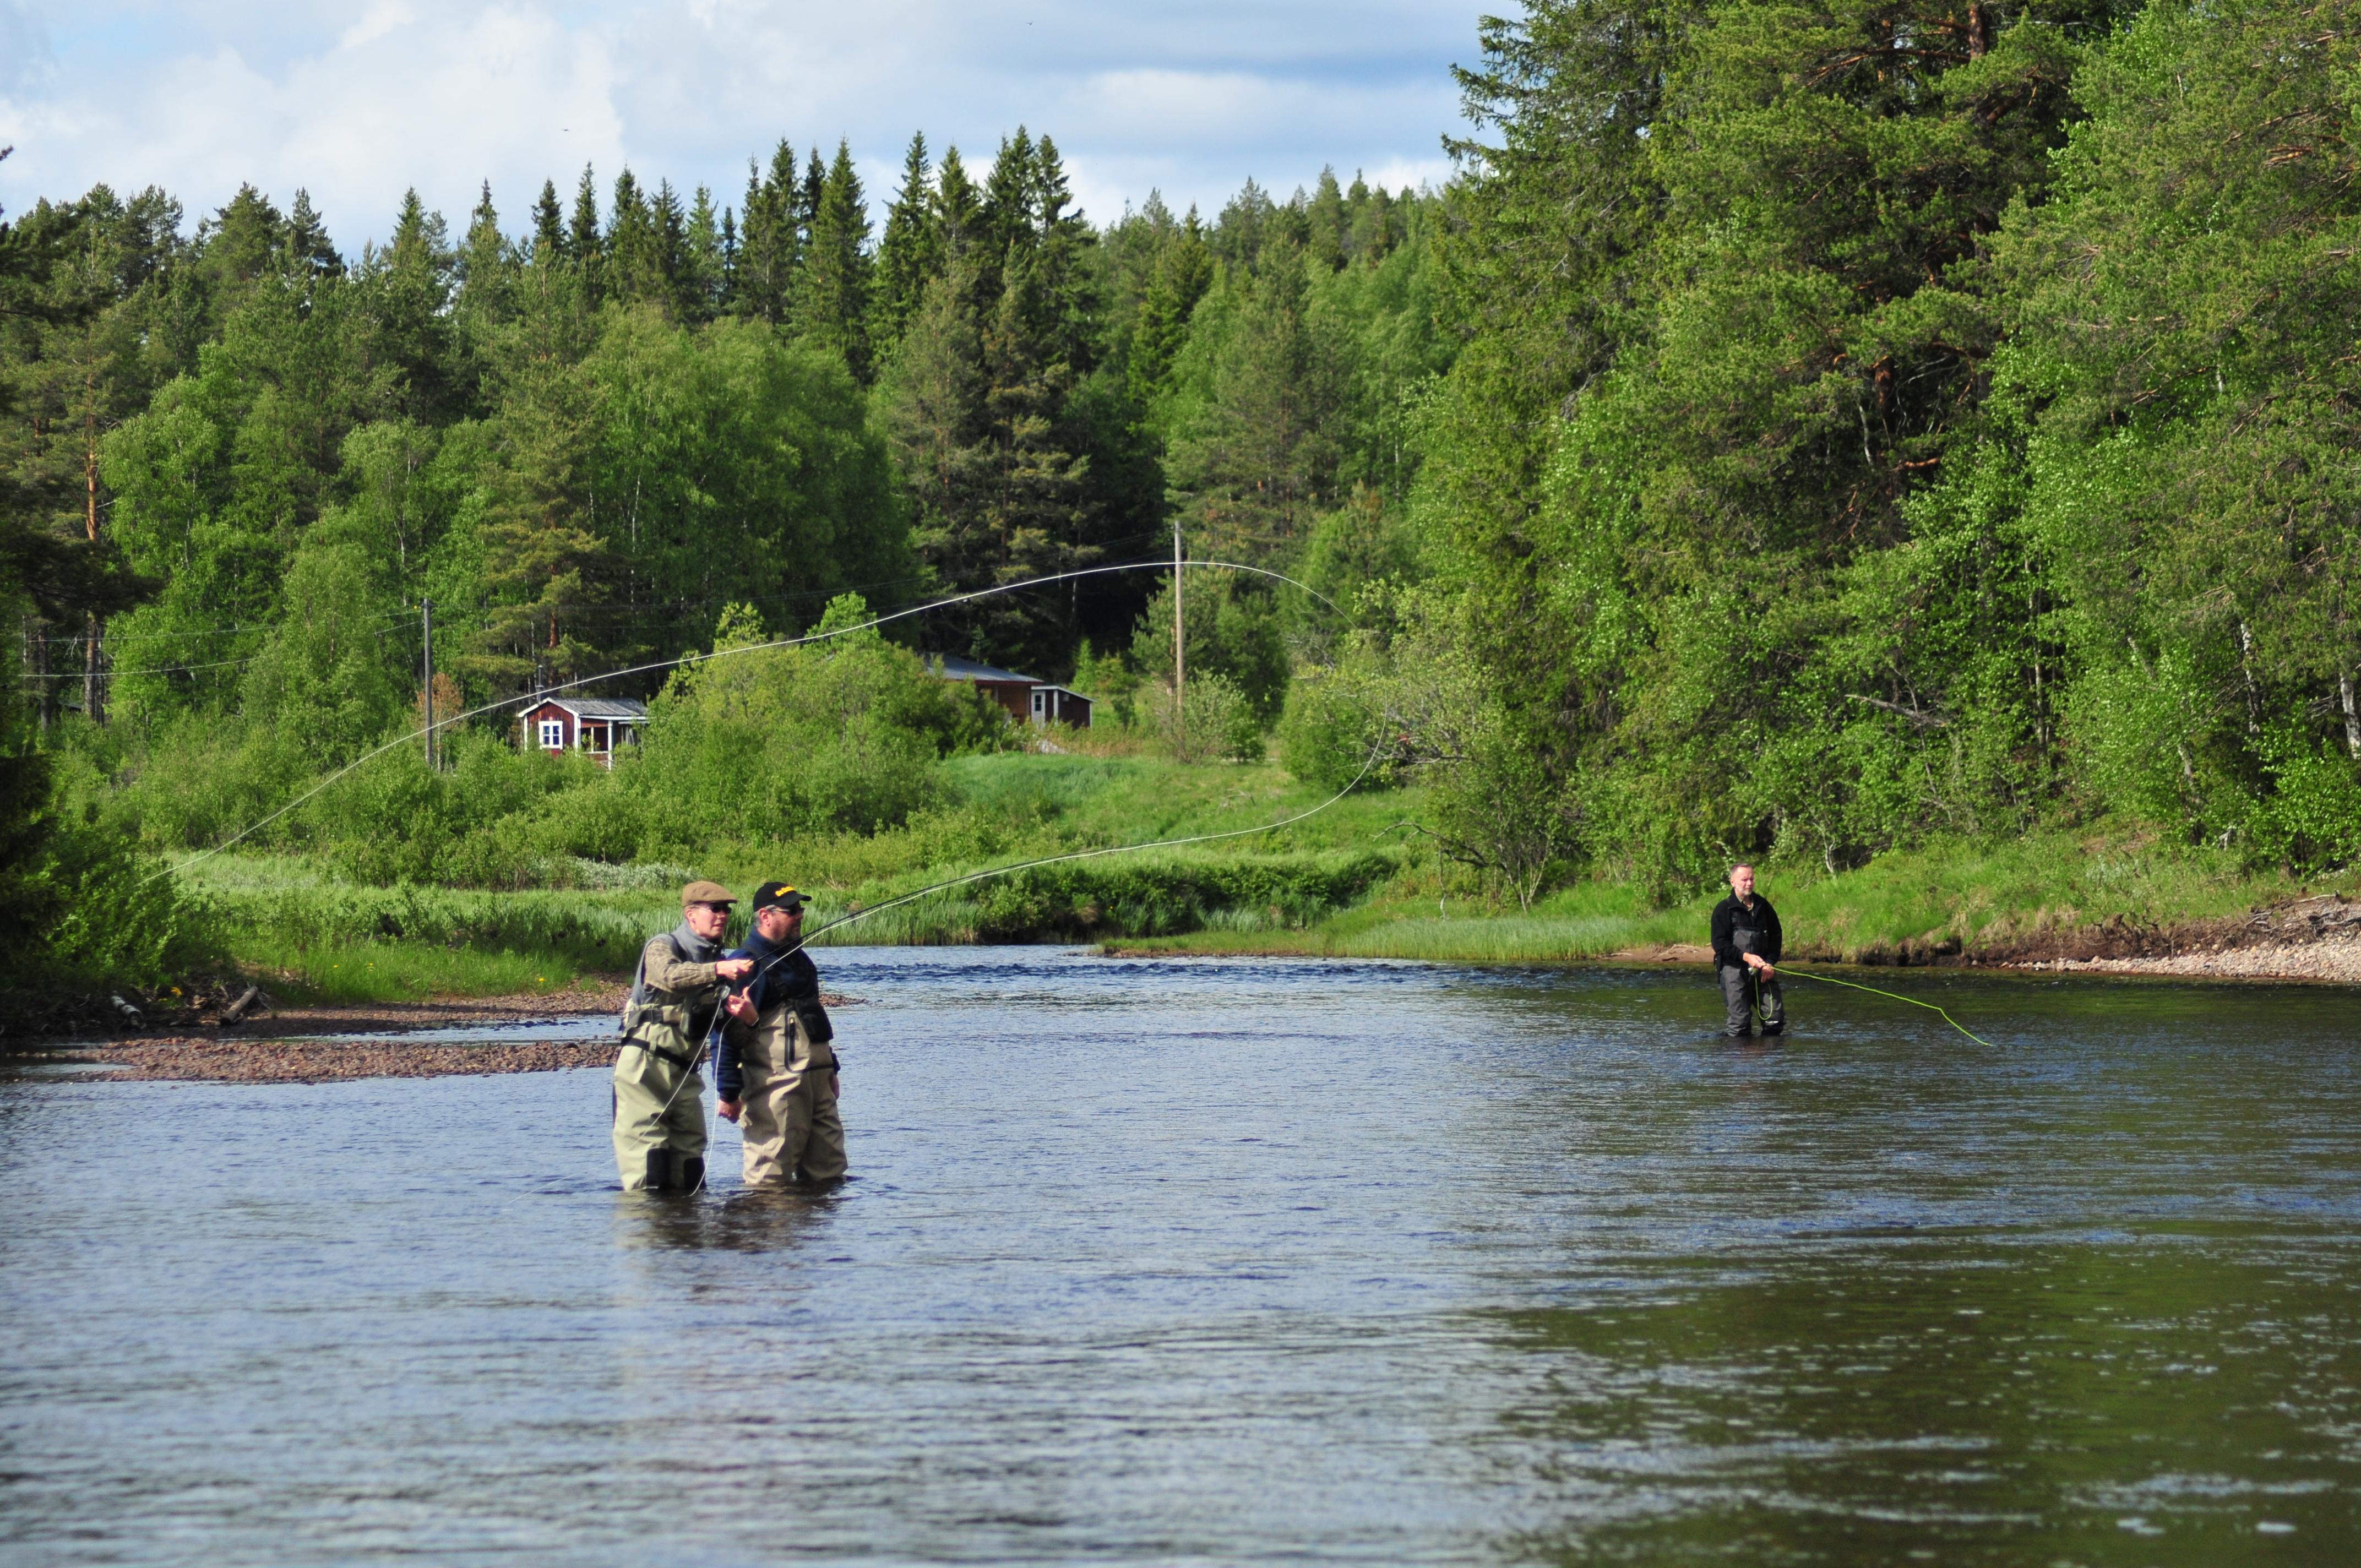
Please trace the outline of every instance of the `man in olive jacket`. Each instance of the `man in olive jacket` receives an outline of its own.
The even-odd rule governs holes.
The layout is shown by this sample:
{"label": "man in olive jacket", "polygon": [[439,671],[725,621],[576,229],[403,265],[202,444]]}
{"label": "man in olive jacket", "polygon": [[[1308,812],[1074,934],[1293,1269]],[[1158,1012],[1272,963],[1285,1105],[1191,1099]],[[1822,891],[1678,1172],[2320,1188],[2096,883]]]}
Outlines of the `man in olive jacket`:
{"label": "man in olive jacket", "polygon": [[1735,1038],[1752,1035],[1752,1015],[1759,1002],[1765,1036],[1778,1036],[1784,1029],[1784,1001],[1774,968],[1782,954],[1783,934],[1780,922],[1768,899],[1754,893],[1754,869],[1742,863],[1731,869],[1729,879],[1732,893],[1712,911],[1710,932],[1713,953],[1727,1007],[1727,1035]]}
{"label": "man in olive jacket", "polygon": [[621,1020],[623,1037],[613,1076],[613,1146],[622,1186],[628,1191],[696,1191],[703,1183],[707,1135],[697,1062],[702,1045],[725,1001],[726,982],[742,978],[752,967],[751,960],[725,959],[719,946],[735,896],[719,885],[700,880],[684,888],[682,925],[646,943]]}

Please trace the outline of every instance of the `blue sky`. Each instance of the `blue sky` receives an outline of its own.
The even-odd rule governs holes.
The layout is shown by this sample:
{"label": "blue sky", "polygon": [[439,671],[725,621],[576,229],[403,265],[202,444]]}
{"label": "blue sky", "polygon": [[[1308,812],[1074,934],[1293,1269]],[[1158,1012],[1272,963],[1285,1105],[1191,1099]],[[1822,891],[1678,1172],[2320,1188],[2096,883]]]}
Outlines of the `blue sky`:
{"label": "blue sky", "polygon": [[914,128],[983,164],[1000,137],[1020,123],[1056,137],[1086,214],[1103,223],[1157,187],[1176,209],[1196,202],[1210,214],[1249,176],[1282,195],[1328,164],[1397,186],[1444,178],[1440,137],[1462,128],[1449,66],[1473,60],[1477,15],[1513,7],[1489,3],[1193,0],[1132,7],[1057,1],[662,0],[602,4],[513,3],[80,0],[72,6],[0,0],[0,143],[18,149],[0,169],[0,203],[17,213],[38,195],[73,196],[102,180],[124,191],[159,183],[184,201],[192,221],[251,181],[282,203],[305,186],[347,252],[383,234],[406,186],[459,224],[485,179],[511,233],[547,176],[567,192],[587,160],[605,191],[626,160],[644,181],[711,185],[719,203],[739,202],[748,159],[787,136],[801,148],[847,138],[881,210]]}

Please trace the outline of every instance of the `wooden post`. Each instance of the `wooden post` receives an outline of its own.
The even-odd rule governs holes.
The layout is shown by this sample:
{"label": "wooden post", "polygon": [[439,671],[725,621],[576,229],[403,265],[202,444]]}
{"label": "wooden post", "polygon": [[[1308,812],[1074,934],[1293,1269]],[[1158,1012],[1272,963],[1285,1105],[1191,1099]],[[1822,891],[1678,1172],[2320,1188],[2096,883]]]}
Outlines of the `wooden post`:
{"label": "wooden post", "polygon": [[[84,710],[86,718],[94,723],[104,723],[104,696],[102,675],[102,620],[94,611],[87,617],[86,627],[84,684]],[[87,389],[91,394],[85,407],[85,431],[86,533],[90,543],[96,544],[100,539],[95,417],[94,367]]]}
{"label": "wooden post", "polygon": [[424,683],[423,710],[425,725],[425,760],[431,772],[436,768],[435,720],[434,683],[434,670],[432,648],[432,598],[422,598],[423,679]]}
{"label": "wooden post", "polygon": [[1173,624],[1176,760],[1185,760],[1186,745],[1185,713],[1185,641],[1182,587],[1182,545],[1180,526],[1176,518],[1173,528],[1174,544],[1173,573],[1174,620]]}

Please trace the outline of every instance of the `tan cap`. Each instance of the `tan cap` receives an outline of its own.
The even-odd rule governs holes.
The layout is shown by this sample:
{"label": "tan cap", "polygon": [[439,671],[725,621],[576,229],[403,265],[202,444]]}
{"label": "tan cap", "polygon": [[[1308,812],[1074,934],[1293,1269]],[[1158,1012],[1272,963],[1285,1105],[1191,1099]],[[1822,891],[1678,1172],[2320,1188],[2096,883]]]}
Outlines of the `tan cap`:
{"label": "tan cap", "polygon": [[697,881],[689,883],[683,889],[682,901],[684,908],[696,905],[734,905],[737,897],[724,887],[710,881]]}

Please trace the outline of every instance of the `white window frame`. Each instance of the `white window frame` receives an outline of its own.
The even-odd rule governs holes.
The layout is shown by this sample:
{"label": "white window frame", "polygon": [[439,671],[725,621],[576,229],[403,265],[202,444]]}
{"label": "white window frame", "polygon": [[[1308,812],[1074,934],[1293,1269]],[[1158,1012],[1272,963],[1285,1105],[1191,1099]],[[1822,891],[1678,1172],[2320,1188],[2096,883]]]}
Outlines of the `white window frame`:
{"label": "white window frame", "polygon": [[563,718],[543,718],[539,722],[540,747],[544,750],[562,751],[565,746],[565,724]]}

